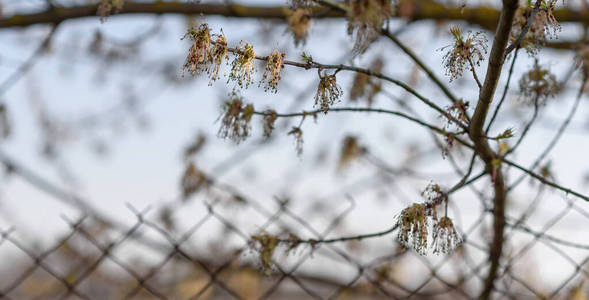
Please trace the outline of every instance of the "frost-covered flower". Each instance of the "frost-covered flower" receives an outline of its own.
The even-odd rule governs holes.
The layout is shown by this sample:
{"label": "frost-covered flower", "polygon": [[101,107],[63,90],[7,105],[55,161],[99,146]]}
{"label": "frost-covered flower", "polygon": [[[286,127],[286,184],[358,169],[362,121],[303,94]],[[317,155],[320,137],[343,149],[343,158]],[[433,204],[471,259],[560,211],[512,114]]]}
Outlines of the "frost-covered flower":
{"label": "frost-covered flower", "polygon": [[464,38],[459,27],[453,26],[450,31],[455,40],[454,44],[447,46],[441,49],[449,49],[443,57],[443,64],[446,71],[446,75],[450,77],[450,81],[462,75],[465,69],[473,70],[473,66],[479,66],[484,59],[484,56],[487,52],[487,39],[481,31],[473,34],[469,31]]}
{"label": "frost-covered flower", "polygon": [[455,228],[451,219],[447,217],[443,217],[434,225],[433,232],[433,241],[432,245],[434,254],[446,254],[451,252],[459,246],[462,242],[462,238],[457,232]]}
{"label": "frost-covered flower", "polygon": [[240,87],[247,87],[253,82],[253,78],[252,74],[255,70],[254,59],[255,61],[255,53],[252,45],[245,41],[241,41],[240,45],[236,50],[236,57],[233,61],[231,65],[231,71],[228,82],[231,80],[236,80]]}

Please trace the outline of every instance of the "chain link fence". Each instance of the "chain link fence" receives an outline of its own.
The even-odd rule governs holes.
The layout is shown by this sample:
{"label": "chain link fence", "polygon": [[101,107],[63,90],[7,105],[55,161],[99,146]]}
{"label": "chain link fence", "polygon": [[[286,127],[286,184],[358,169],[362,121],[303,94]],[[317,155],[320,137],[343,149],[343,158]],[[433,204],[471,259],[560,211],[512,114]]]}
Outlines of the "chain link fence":
{"label": "chain link fence", "polygon": [[[184,228],[174,222],[173,213],[183,208],[183,202],[173,203],[161,208],[141,211],[128,205],[136,219],[130,227],[112,226],[98,217],[90,215],[76,220],[64,219],[71,229],[69,233],[49,247],[29,244],[18,238],[18,233],[11,229],[1,231],[0,250],[4,253],[0,278],[0,298],[5,299],[382,299],[468,299],[477,298],[483,287],[489,265],[488,258],[492,214],[485,199],[480,216],[458,227],[463,243],[456,251],[446,255],[420,255],[396,242],[397,226],[393,218],[389,228],[381,232],[359,235],[353,230],[342,231],[341,226],[359,205],[349,196],[344,207],[325,208],[331,213],[317,214],[321,220],[313,220],[308,214],[295,211],[287,200],[277,198],[271,203],[255,200],[237,192],[233,187],[217,183],[201,174],[200,181],[192,183],[191,193],[197,193],[199,219],[195,219],[190,227]],[[566,196],[550,194],[550,199],[562,199],[561,206],[542,202],[549,190],[539,185],[534,200],[521,207],[515,204],[507,218],[505,252],[493,293],[494,298],[519,299],[551,298],[560,299],[585,299],[586,263],[589,259],[589,244],[583,244],[583,236],[565,235],[589,220],[586,204]]]}

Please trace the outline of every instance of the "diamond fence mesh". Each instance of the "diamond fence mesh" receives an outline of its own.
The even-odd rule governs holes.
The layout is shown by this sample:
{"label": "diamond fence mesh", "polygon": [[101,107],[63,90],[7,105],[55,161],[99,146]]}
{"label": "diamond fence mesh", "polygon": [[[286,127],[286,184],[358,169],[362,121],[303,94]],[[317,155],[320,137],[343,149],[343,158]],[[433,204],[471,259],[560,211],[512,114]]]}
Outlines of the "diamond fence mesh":
{"label": "diamond fence mesh", "polygon": [[[200,217],[185,229],[173,222],[171,216],[183,207],[182,203],[140,211],[128,205],[135,221],[131,227],[113,226],[91,214],[76,220],[63,219],[70,227],[70,231],[50,246],[43,247],[23,241],[13,229],[1,231],[0,249],[4,254],[0,283],[0,296],[4,299],[234,299],[468,299],[477,298],[483,287],[488,267],[491,209],[484,208],[478,217],[458,228],[463,242],[457,250],[447,255],[420,255],[398,243],[396,237],[398,229],[393,217],[389,227],[380,232],[361,234],[343,232],[339,228],[359,205],[349,196],[345,208],[328,208],[333,214],[320,214],[320,222],[293,209],[288,201],[278,198],[269,204],[249,198],[224,185],[209,180],[198,198]],[[550,298],[563,299],[584,299],[584,283],[587,277],[586,263],[589,259],[589,245],[582,243],[583,236],[566,238],[562,233],[589,220],[585,203],[566,196],[556,196],[563,199],[559,209],[552,203],[549,211],[543,210],[542,197],[550,191],[540,186],[529,205],[512,210],[521,212],[517,215],[508,215],[503,258],[493,292],[495,298],[520,299]]]}

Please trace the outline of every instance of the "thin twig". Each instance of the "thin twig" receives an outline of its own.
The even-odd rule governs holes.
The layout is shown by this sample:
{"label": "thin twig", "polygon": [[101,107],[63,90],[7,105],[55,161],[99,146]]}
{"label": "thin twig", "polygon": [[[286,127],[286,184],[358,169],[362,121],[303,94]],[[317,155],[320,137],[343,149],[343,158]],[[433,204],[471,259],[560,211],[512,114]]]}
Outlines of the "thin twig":
{"label": "thin twig", "polygon": [[505,56],[506,56],[517,47],[519,47],[524,38],[531,26],[534,20],[534,19],[540,8],[541,0],[537,0],[530,16],[527,21],[527,22],[522,30],[519,35],[512,44],[508,46],[505,52]]}
{"label": "thin twig", "polygon": [[[296,244],[309,244],[313,246],[320,244],[338,243],[339,242],[354,241],[371,238],[377,237],[381,237],[389,234],[393,232],[399,227],[396,223],[395,225],[385,230],[378,232],[366,234],[362,234],[353,236],[342,237],[330,239],[314,239],[300,240],[296,240]],[[282,243],[293,243],[293,240],[287,239],[279,239],[278,241]]]}
{"label": "thin twig", "polygon": [[392,41],[396,45],[416,63],[428,76],[442,91],[452,103],[458,101],[458,99],[447,87],[433,72],[428,66],[423,63],[412,50],[405,45],[393,34],[386,30],[382,30],[381,33]]}
{"label": "thin twig", "polygon": [[[571,121],[575,114],[577,110],[585,88],[587,76],[584,76],[581,85],[574,103],[569,113],[563,122],[555,135],[548,145],[540,155],[528,169],[529,170],[534,170],[540,163],[548,154],[557,143]],[[525,177],[525,173],[507,188],[507,193],[513,189],[522,182]]]}
{"label": "thin twig", "polygon": [[[444,131],[443,129],[425,122],[416,118],[410,116],[401,112],[391,110],[372,108],[361,108],[346,107],[342,108],[331,108],[328,112],[357,112],[378,113],[389,114],[398,116],[418,124],[434,131],[443,135]],[[303,117],[310,116],[318,114],[323,113],[323,109],[318,109],[311,111],[306,111],[295,113],[276,113],[275,116],[280,117],[286,118],[293,117]],[[253,114],[260,115],[269,115],[270,113],[263,111],[257,111]]]}
{"label": "thin twig", "polygon": [[26,61],[22,64],[6,79],[0,84],[0,96],[4,94],[8,89],[19,81],[34,65],[38,62],[41,55],[46,50],[58,27],[58,24],[53,24],[50,31],[36,49]]}
{"label": "thin twig", "polygon": [[479,91],[482,87],[482,85],[477,75],[474,64],[472,61],[472,60],[469,56],[468,61],[471,67],[471,69],[474,79],[476,82],[479,89]]}
{"label": "thin twig", "polygon": [[507,93],[509,89],[510,82],[513,74],[515,64],[519,50],[519,47],[514,54],[509,70],[506,84],[505,85],[502,96],[491,117],[486,129],[485,130],[485,134],[488,134],[489,131],[498,114],[499,111],[506,98]]}
{"label": "thin twig", "polygon": [[[334,69],[341,72],[342,70],[355,72],[365,74],[369,76],[378,78],[392,83],[402,88],[423,102],[423,103],[437,111],[455,124],[465,130],[468,130],[468,126],[431,101],[406,84],[398,80],[392,78],[381,73],[367,69],[351,66],[341,64],[337,65],[317,63],[316,61],[299,62],[284,60],[282,64],[307,69],[314,69],[323,70]],[[228,51],[235,54],[242,54],[241,50],[237,48],[228,48]],[[265,61],[269,60],[269,56],[255,56],[255,59]]]}
{"label": "thin twig", "polygon": [[523,140],[529,131],[534,122],[537,118],[539,110],[539,96],[538,94],[534,100],[534,109],[532,117],[529,122],[525,125],[524,129],[521,134],[519,138],[513,147],[512,147],[506,152],[504,156],[508,156],[508,155],[516,150]]}

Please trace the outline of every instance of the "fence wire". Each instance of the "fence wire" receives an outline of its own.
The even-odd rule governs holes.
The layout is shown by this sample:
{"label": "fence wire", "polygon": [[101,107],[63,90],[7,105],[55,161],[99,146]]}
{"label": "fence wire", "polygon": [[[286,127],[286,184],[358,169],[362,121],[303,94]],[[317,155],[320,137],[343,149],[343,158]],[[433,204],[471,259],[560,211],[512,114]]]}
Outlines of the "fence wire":
{"label": "fence wire", "polygon": [[[200,196],[202,216],[189,227],[182,229],[171,221],[170,214],[183,205],[168,205],[155,213],[151,210],[140,211],[130,206],[135,218],[134,224],[126,228],[115,228],[90,215],[74,221],[63,218],[72,230],[49,247],[43,248],[20,239],[14,230],[9,229],[1,231],[0,250],[5,253],[0,272],[0,298],[5,299],[382,299],[476,299],[484,285],[488,262],[491,210],[485,208],[478,217],[460,232],[464,243],[455,251],[443,256],[427,255],[423,256],[401,246],[396,240],[396,227],[370,235],[344,235],[339,228],[358,206],[350,197],[344,208],[327,219],[328,214],[320,214],[322,219],[319,223],[292,208],[288,201],[278,199],[269,205],[253,200],[225,187],[225,198],[207,191]],[[521,210],[520,215],[508,215],[505,250],[498,278],[495,283],[493,297],[499,299],[586,299],[587,262],[589,258],[589,245],[564,236],[556,228],[589,221],[586,205],[563,195],[562,209],[543,210],[541,199],[548,191],[541,187],[533,201]],[[562,261],[557,269],[553,268],[555,260]],[[250,226],[243,223],[242,213]],[[257,228],[249,231],[253,222]],[[540,258],[530,253],[542,253]]]}

